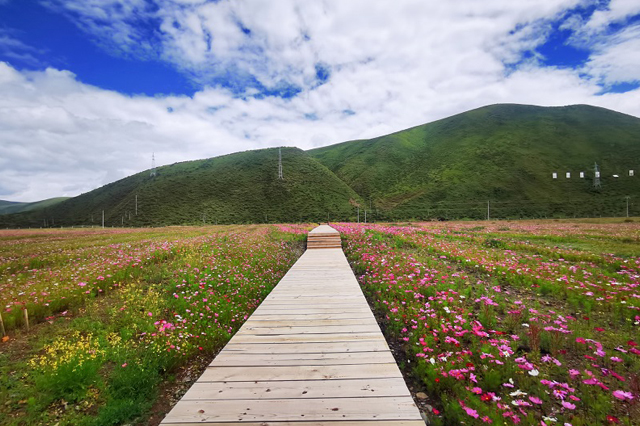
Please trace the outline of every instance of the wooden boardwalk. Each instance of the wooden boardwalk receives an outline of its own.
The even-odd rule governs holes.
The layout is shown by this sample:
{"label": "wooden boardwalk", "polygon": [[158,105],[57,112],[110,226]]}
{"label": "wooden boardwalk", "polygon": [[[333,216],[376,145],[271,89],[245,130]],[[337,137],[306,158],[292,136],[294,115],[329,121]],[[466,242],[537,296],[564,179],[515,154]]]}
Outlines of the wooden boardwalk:
{"label": "wooden boardwalk", "polygon": [[161,423],[167,425],[209,424],[219,425],[281,426],[288,425],[321,426],[325,425],[354,426],[376,425],[403,426],[425,426],[384,338],[341,249],[339,232],[323,224],[309,233],[308,249],[214,360],[203,374]]}

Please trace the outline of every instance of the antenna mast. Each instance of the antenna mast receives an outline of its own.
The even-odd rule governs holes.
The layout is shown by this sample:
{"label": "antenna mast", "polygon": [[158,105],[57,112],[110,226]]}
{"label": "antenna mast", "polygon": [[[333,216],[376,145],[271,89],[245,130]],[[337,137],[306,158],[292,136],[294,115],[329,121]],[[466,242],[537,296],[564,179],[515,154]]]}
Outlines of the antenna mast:
{"label": "antenna mast", "polygon": [[593,182],[594,188],[601,188],[600,175],[600,171],[598,166],[597,163],[595,163],[594,168],[594,172],[595,172],[594,176],[594,180]]}
{"label": "antenna mast", "polygon": [[278,174],[278,179],[282,180],[283,178],[283,174],[282,161],[281,146],[279,149],[279,155]]}
{"label": "antenna mast", "polygon": [[155,156],[155,155],[156,154],[152,153],[152,165],[151,169],[150,174],[151,177],[155,177],[156,175]]}

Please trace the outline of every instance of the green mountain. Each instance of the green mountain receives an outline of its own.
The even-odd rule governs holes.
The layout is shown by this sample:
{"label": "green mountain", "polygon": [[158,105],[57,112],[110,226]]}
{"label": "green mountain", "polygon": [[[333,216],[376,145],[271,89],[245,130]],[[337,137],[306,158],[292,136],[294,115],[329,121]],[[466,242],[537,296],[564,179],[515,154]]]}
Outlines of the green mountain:
{"label": "green mountain", "polygon": [[[583,105],[560,107],[542,107],[499,103],[378,138],[346,142],[305,152],[295,148],[283,148],[282,153],[284,179],[278,179],[278,149],[266,149],[158,167],[156,177],[145,171],[65,201],[22,213],[0,216],[0,227],[80,225],[101,225],[103,209],[107,226],[138,226],[207,223],[250,223],[334,220],[355,220],[357,205],[361,208],[361,220],[366,208],[369,220],[485,218],[489,209],[492,218],[621,216],[625,214],[628,200],[630,215],[640,216],[640,119],[606,109]],[[594,163],[600,167],[600,184],[596,185]],[[15,206],[0,202],[0,210]]]}
{"label": "green mountain", "polygon": [[70,197],[57,197],[35,202],[15,202],[3,200],[0,200],[0,215],[24,212],[29,211],[36,210],[52,206],[68,199]]}
{"label": "green mountain", "polygon": [[[439,218],[486,218],[488,201],[492,217],[537,217],[620,216],[626,212],[626,196],[630,196],[630,214],[640,215],[640,119],[606,109],[583,105],[563,107],[543,107],[509,104],[498,104],[477,109],[431,123],[373,139],[347,142],[308,151],[311,155],[331,170],[365,199],[380,219]],[[600,188],[594,186],[594,166],[597,161],[601,173]],[[631,169],[636,176],[628,176]]]}
{"label": "green mountain", "polygon": [[101,225],[103,210],[106,226],[138,226],[209,223],[246,223],[312,221],[349,217],[354,210],[353,205],[361,201],[359,196],[331,172],[303,151],[296,148],[282,148],[283,179],[278,179],[278,149],[267,149],[243,152],[204,160],[184,162],[156,168],[156,176],[151,176],[149,171],[139,173],[41,210],[13,215],[0,216],[0,227],[95,225]]}

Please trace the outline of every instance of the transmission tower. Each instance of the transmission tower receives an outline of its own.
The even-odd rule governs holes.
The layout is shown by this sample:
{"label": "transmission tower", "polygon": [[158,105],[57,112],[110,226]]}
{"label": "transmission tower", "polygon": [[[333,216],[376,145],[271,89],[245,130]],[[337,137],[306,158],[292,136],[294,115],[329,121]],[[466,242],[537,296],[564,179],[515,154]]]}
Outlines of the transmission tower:
{"label": "transmission tower", "polygon": [[282,160],[281,148],[279,148],[279,155],[278,174],[278,179],[283,179],[283,175]]}
{"label": "transmission tower", "polygon": [[155,155],[153,152],[152,154],[152,164],[150,174],[151,177],[155,177],[156,175]]}
{"label": "transmission tower", "polygon": [[597,163],[595,163],[594,168],[594,180],[593,182],[594,188],[601,188],[600,175],[600,171],[598,166]]}

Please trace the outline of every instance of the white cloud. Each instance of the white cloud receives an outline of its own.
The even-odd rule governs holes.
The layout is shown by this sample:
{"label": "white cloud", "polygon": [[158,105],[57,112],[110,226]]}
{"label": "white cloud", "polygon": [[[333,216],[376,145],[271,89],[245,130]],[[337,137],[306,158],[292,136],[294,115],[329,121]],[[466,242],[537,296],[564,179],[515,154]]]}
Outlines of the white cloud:
{"label": "white cloud", "polygon": [[[283,82],[307,89],[315,84],[315,63],[325,63],[333,69],[375,58],[389,63],[399,58],[398,66],[421,59],[432,63],[480,49],[491,50],[498,60],[517,61],[521,51],[537,46],[548,30],[540,20],[549,20],[584,1],[580,0],[548,0],[532,2],[508,2],[504,0],[450,2],[401,0],[392,3],[361,0],[310,2],[302,0],[259,1],[245,0],[223,0],[216,2],[178,2],[174,0],[157,0],[158,10],[150,8],[141,0],[47,0],[58,10],[68,11],[83,29],[112,49],[120,48],[124,54],[139,53],[144,57],[151,51],[191,76],[197,83],[206,84],[220,78],[237,78],[241,85],[253,77],[270,89]],[[153,20],[161,20],[159,31],[150,32],[148,27]]]}
{"label": "white cloud", "polygon": [[[0,28],[0,55],[1,55],[12,60],[17,60],[30,65],[31,66],[40,66],[41,64],[37,57],[42,52],[26,44],[17,38],[11,32],[4,28]],[[2,4],[2,0],[0,0],[0,5]]]}
{"label": "white cloud", "polygon": [[[548,35],[550,24],[582,0],[506,1],[502,0],[446,2],[419,1],[377,2],[358,0],[313,2],[288,0],[215,2],[158,0],[163,7],[150,10],[143,0],[48,0],[56,10],[64,10],[102,45],[144,58],[154,55],[174,65],[204,85],[194,96],[127,96],[81,83],[71,71],[50,69],[36,72],[19,72],[8,64],[0,63],[0,199],[31,201],[54,196],[75,195],[149,167],[152,151],[160,165],[267,146],[293,145],[304,149],[354,139],[375,137],[493,103],[507,102],[546,105],[593,104],[640,116],[640,90],[599,96],[598,81],[617,81],[633,75],[634,55],[628,55],[625,63],[621,52],[635,46],[636,35],[620,33],[615,40],[605,37],[589,65],[593,78],[582,78],[577,71],[540,66],[535,58],[506,73],[505,63],[517,63],[523,51],[534,48]],[[300,87],[300,94],[288,100],[279,97],[239,98],[228,90],[206,84],[224,73],[236,73],[238,83],[254,77],[270,88],[283,82]],[[320,63],[330,71],[327,83],[318,86],[315,66]],[[161,23],[152,31],[138,22],[156,19]],[[578,28],[583,21],[571,23]]]}
{"label": "white cloud", "polygon": [[625,28],[625,29],[594,46],[594,51],[586,67],[588,73],[597,77],[606,84],[615,84],[615,83],[640,81],[640,24]]}
{"label": "white cloud", "polygon": [[609,24],[622,21],[635,15],[640,14],[640,3],[636,0],[611,0],[606,9],[595,11],[587,24],[587,28],[592,31],[600,31]]}

